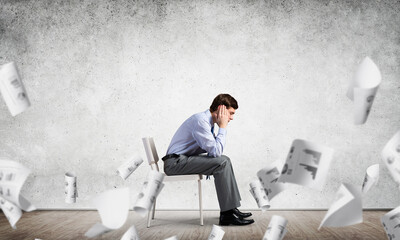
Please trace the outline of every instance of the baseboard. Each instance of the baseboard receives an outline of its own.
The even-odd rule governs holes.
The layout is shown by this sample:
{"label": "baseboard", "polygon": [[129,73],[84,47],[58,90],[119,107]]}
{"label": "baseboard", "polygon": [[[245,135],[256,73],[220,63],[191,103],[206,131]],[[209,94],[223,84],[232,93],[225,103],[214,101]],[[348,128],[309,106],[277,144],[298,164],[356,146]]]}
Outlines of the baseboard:
{"label": "baseboard", "polygon": [[[36,210],[41,211],[97,211],[97,209],[95,208],[73,208],[75,209],[67,208],[39,208]],[[265,212],[274,211],[326,211],[329,209],[325,208],[298,208],[294,209],[282,208],[278,208],[274,209],[271,209]],[[364,211],[389,211],[395,208],[363,208]],[[157,209],[157,211],[198,211],[198,209]],[[262,211],[259,209],[246,209],[242,208],[239,210],[244,211]],[[203,209],[203,211],[219,211],[219,209]],[[130,211],[134,211],[132,210],[130,209]]]}

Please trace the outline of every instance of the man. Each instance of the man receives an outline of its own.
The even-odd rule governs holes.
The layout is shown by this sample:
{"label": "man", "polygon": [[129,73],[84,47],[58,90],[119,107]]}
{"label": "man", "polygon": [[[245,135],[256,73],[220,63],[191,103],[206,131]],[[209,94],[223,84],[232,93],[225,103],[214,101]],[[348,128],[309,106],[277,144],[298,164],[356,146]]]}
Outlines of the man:
{"label": "man", "polygon": [[[245,225],[253,223],[254,219],[244,219],[251,216],[251,213],[242,213],[237,209],[240,205],[241,198],[238,189],[231,162],[229,158],[222,154],[225,146],[226,130],[228,124],[233,118],[238,105],[236,100],[228,94],[219,94],[213,101],[209,109],[204,112],[194,114],[181,125],[173,137],[167,151],[167,155],[162,158],[164,161],[164,172],[168,175],[200,174],[209,175],[213,175],[218,199],[221,212],[220,211],[219,225]],[[219,127],[218,133],[215,137],[213,131],[215,122]],[[198,155],[203,153],[207,153],[207,155]]]}

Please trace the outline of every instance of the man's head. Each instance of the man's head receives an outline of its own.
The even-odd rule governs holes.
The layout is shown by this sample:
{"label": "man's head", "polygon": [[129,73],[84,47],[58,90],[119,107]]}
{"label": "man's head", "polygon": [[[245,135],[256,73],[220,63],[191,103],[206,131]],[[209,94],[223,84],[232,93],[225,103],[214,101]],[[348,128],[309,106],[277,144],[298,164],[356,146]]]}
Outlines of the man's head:
{"label": "man's head", "polygon": [[231,96],[228,94],[219,94],[219,95],[215,97],[210,107],[210,111],[212,114],[214,122],[218,111],[218,107],[221,105],[224,105],[229,113],[230,116],[228,121],[233,120],[233,115],[235,114],[235,110],[238,109],[238,104],[236,100]]}

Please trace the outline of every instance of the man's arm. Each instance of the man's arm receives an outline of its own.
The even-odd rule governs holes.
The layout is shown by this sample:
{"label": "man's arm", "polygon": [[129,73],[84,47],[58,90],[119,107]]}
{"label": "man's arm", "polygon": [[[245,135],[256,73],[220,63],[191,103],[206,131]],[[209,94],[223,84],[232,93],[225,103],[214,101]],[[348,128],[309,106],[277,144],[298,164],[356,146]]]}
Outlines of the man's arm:
{"label": "man's arm", "polygon": [[226,132],[226,128],[228,124],[229,120],[229,113],[224,105],[220,105],[217,111],[216,122],[219,127],[219,131],[215,139],[210,128],[209,123],[200,121],[198,121],[196,126],[192,134],[196,141],[203,150],[207,151],[208,155],[214,157],[218,157],[222,155],[225,143]]}
{"label": "man's arm", "polygon": [[209,125],[207,122],[198,121],[192,133],[193,136],[196,141],[201,148],[207,152],[209,156],[216,157],[218,157],[222,155],[225,143],[226,132],[226,128],[219,128],[219,131],[216,137],[214,138]]}

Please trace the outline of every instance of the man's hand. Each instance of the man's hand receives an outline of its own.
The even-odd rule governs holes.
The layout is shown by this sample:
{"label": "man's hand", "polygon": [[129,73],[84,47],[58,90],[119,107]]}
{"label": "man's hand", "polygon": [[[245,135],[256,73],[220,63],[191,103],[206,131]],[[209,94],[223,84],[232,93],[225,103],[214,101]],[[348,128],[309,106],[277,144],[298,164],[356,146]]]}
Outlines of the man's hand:
{"label": "man's hand", "polygon": [[216,122],[219,128],[226,128],[228,124],[229,120],[229,114],[228,110],[227,110],[225,105],[220,105],[219,107],[218,105],[217,116]]}

